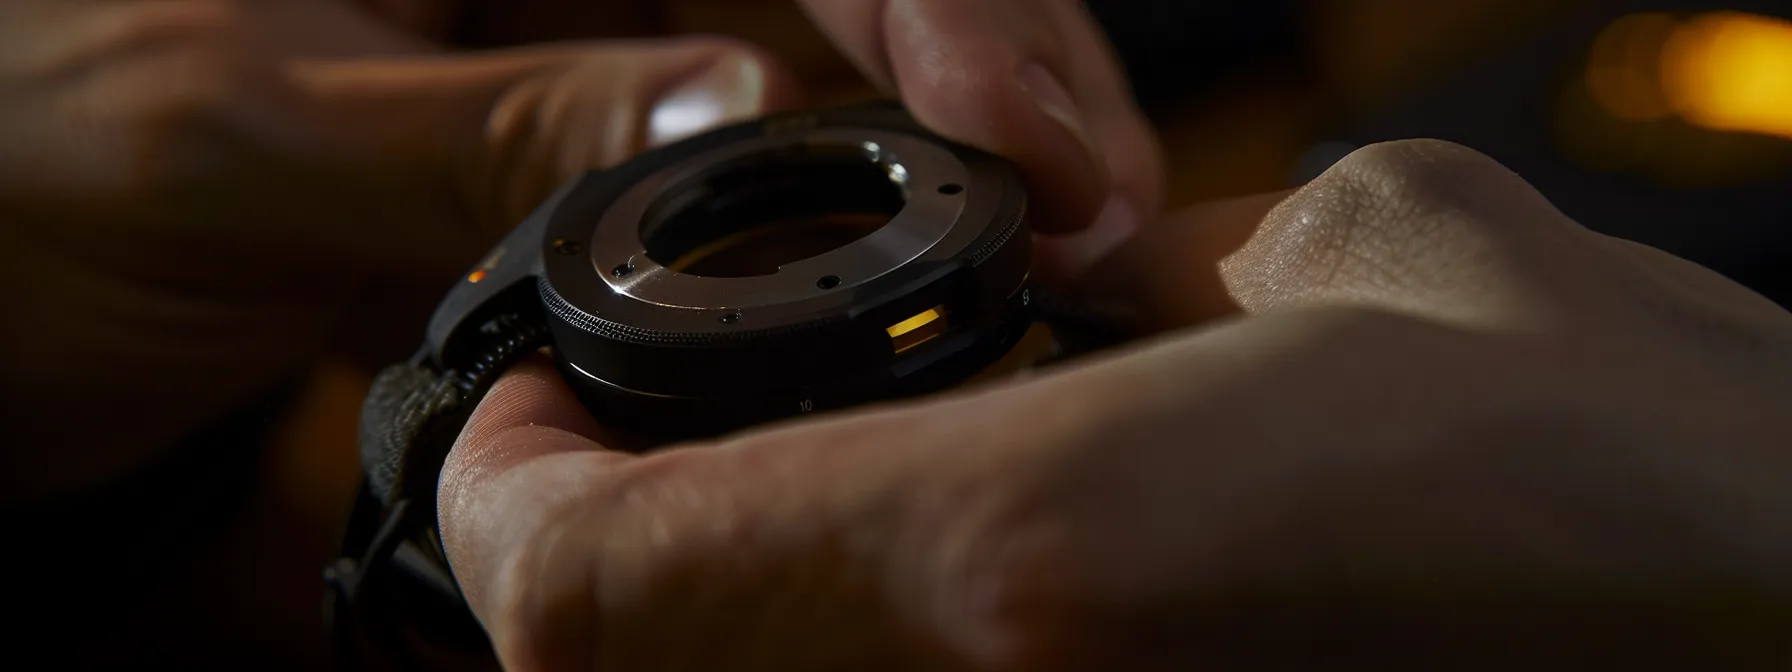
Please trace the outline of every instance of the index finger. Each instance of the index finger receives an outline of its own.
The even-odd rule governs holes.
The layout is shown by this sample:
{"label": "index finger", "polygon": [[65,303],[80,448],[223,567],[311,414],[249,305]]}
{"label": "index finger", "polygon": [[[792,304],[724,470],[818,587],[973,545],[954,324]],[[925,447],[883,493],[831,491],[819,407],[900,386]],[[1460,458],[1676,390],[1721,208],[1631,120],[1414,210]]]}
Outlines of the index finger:
{"label": "index finger", "polygon": [[1161,208],[1162,166],[1155,137],[1135,104],[1124,73],[1101,31],[1079,1],[1066,0],[802,0],[807,11],[859,68],[884,90],[897,93],[921,122],[944,136],[1008,158],[1022,166],[1038,200],[1035,221],[1041,231],[1071,231],[1085,229],[1101,215],[1096,227],[1129,230]]}

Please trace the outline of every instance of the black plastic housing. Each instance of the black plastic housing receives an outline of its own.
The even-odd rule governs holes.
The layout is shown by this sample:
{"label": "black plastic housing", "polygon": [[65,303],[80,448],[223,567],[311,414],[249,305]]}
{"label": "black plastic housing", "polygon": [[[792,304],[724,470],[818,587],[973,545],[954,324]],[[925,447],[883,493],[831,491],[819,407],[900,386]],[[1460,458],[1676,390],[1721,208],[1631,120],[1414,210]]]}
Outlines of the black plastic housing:
{"label": "black plastic housing", "polygon": [[[607,423],[670,440],[713,434],[784,417],[936,391],[958,384],[1008,352],[1033,322],[1027,278],[1031,254],[1025,189],[1014,167],[996,157],[937,138],[896,106],[874,105],[785,115],[716,130],[646,154],[611,170],[589,173],[560,190],[465,277],[443,302],[430,327],[430,355],[446,369],[464,355],[465,331],[502,312],[525,312],[546,321],[563,375],[590,409]],[[648,257],[646,241],[656,209],[707,175],[771,151],[796,154],[826,147],[860,152],[906,190],[906,205],[881,229],[831,252],[784,265],[774,275],[743,278],[698,277],[670,270]],[[942,308],[947,330],[918,346],[897,351],[890,329],[907,318]]]}

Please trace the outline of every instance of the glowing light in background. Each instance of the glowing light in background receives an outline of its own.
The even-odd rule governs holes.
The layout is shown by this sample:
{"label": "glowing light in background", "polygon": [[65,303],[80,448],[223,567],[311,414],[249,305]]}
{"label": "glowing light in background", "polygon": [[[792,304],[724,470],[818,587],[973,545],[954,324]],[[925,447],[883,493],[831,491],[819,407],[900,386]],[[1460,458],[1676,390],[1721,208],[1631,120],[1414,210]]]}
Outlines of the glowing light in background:
{"label": "glowing light in background", "polygon": [[1757,133],[1792,138],[1792,22],[1755,15],[1727,12],[1704,15],[1684,22],[1665,14],[1638,14],[1625,17],[1608,26],[1595,41],[1586,75],[1587,88],[1596,102],[1610,114],[1624,120],[1647,122],[1677,116],[1688,123],[1714,130]]}
{"label": "glowing light in background", "polygon": [[1662,51],[1662,88],[1674,110],[1691,123],[1714,129],[1762,133],[1792,137],[1792,22],[1751,15],[1726,13],[1703,16],[1677,29]]}

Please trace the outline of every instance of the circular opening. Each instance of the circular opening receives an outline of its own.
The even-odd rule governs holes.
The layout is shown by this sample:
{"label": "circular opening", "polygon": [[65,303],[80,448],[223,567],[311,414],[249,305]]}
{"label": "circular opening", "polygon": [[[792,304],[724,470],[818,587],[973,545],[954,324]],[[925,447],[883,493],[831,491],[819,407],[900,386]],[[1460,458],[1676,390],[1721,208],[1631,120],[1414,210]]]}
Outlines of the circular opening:
{"label": "circular opening", "polygon": [[889,222],[904,207],[906,197],[897,166],[870,158],[860,148],[808,146],[765,153],[728,162],[670,191],[647,212],[642,233],[648,258],[674,272],[711,277],[748,277],[774,274],[784,265],[830,252],[867,236]]}
{"label": "circular opening", "polygon": [[942,185],[938,188],[938,192],[945,195],[955,195],[961,193],[963,189],[962,185],[952,183]]}
{"label": "circular opening", "polygon": [[830,275],[820,278],[817,282],[817,286],[822,289],[826,290],[838,287],[841,281],[837,276]]}

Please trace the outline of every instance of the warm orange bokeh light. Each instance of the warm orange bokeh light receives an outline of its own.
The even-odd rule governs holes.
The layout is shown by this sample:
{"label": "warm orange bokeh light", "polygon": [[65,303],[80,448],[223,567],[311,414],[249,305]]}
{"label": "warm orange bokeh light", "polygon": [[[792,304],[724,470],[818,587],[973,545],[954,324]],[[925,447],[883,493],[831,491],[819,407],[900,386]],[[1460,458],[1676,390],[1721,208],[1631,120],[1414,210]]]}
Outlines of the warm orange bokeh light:
{"label": "warm orange bokeh light", "polygon": [[1617,20],[1598,36],[1593,46],[1585,79],[1591,96],[1611,115],[1625,120],[1645,122],[1677,116],[1691,124],[1716,130],[1761,133],[1792,138],[1792,22],[1760,16],[1727,12],[1701,16],[1683,22],[1661,13],[1636,14]]}
{"label": "warm orange bokeh light", "polygon": [[485,270],[477,270],[468,275],[467,280],[470,283],[477,283],[484,279],[487,274]]}
{"label": "warm orange bokeh light", "polygon": [[1677,29],[1662,51],[1661,78],[1663,93],[1675,111],[1689,122],[1712,129],[1764,133],[1792,138],[1792,22],[1745,14],[1725,13],[1701,17]]}

